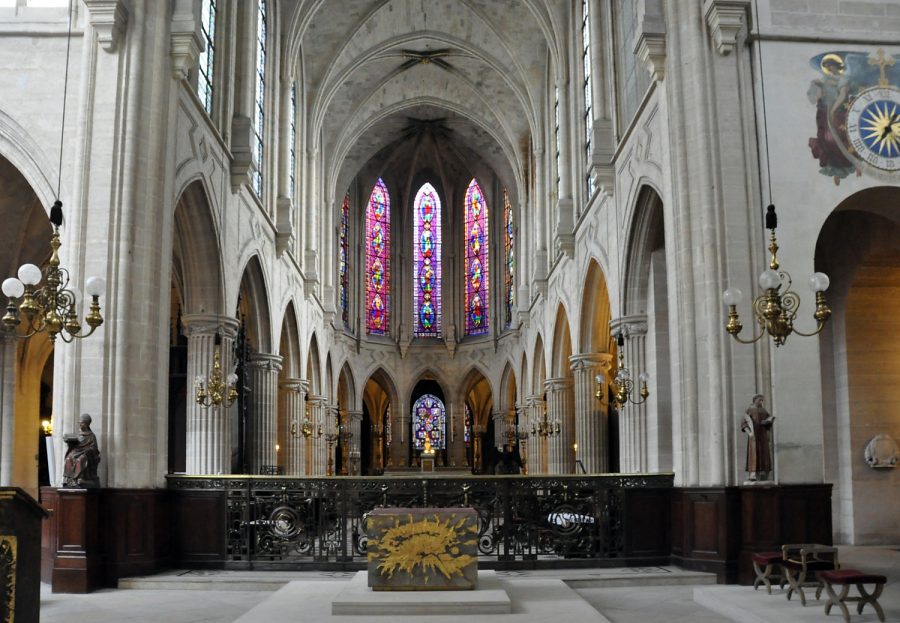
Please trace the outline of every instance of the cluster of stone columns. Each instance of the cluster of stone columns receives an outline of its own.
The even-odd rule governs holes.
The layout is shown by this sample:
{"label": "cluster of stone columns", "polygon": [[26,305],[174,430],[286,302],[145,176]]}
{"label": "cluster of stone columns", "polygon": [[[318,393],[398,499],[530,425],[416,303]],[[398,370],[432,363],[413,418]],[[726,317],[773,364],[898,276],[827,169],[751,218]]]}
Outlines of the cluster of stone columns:
{"label": "cluster of stone columns", "polygon": [[[570,361],[574,379],[575,439],[578,444],[576,459],[580,461],[588,473],[602,473],[609,470],[608,437],[608,385],[613,356],[607,353],[590,353],[571,356]],[[598,386],[596,379],[600,375],[604,380],[602,387]],[[599,400],[597,396],[598,390],[600,394]]]}
{"label": "cluster of stone columns", "polygon": [[308,384],[305,380],[294,378],[283,378],[279,384],[279,409],[280,413],[278,438],[281,449],[281,454],[279,464],[283,467],[285,475],[294,476],[304,475],[304,471],[306,452],[306,438],[303,434],[303,423],[306,416],[305,407]]}
{"label": "cluster of stone columns", "polygon": [[[630,402],[619,409],[619,433],[620,461],[619,470],[624,473],[635,473],[648,471],[648,403],[634,404]],[[639,400],[638,392],[639,388],[638,374],[646,370],[645,344],[648,326],[645,317],[631,316],[617,319],[612,324],[614,334],[622,331],[626,336],[623,357],[626,365],[632,373],[634,384],[632,398]],[[615,374],[615,366],[611,373]]]}

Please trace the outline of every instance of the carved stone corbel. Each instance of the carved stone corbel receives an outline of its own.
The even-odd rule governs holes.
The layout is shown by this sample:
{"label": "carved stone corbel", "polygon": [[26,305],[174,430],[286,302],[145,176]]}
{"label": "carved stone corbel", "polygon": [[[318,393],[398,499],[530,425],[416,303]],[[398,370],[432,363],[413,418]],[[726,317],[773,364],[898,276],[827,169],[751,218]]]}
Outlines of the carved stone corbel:
{"label": "carved stone corbel", "polygon": [[655,81],[662,81],[665,75],[666,51],[666,27],[662,0],[644,0],[635,37],[635,41],[633,50]]}
{"label": "carved stone corbel", "polygon": [[127,21],[130,14],[130,6],[126,0],[83,0],[89,11],[89,23],[97,34],[100,45],[106,52],[115,52],[119,41],[125,32]]}
{"label": "carved stone corbel", "polygon": [[204,45],[201,34],[200,4],[189,0],[174,0],[173,7],[170,41],[173,67],[173,77],[177,80],[188,80],[191,70],[198,66],[200,53]]}
{"label": "carved stone corbel", "polygon": [[710,35],[718,53],[722,55],[729,55],[737,45],[738,36],[745,22],[750,4],[750,0],[705,0],[703,9],[706,22],[709,28]]}

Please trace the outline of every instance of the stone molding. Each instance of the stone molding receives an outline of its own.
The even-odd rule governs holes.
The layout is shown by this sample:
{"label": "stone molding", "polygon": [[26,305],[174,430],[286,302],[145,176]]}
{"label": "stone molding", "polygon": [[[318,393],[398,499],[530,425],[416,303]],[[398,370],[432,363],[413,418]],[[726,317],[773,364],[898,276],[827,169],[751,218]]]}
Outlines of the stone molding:
{"label": "stone molding", "polygon": [[613,356],[609,353],[585,353],[573,355],[569,357],[570,367],[573,371],[588,370],[594,368],[598,368],[604,370],[608,370],[611,368]]}
{"label": "stone molding", "polygon": [[305,380],[297,378],[286,378],[279,381],[279,389],[287,392],[296,393],[305,393],[306,387],[308,385]]}
{"label": "stone molding", "polygon": [[281,371],[283,357],[279,355],[263,353],[251,353],[248,358],[247,364],[251,367],[257,369],[273,371]]}
{"label": "stone molding", "polygon": [[705,0],[703,10],[706,23],[709,28],[709,33],[718,53],[722,55],[729,55],[736,47],[739,34],[744,25],[750,6],[750,0]]}
{"label": "stone molding", "polygon": [[547,392],[551,393],[563,391],[574,386],[574,380],[570,377],[556,377],[547,379],[544,382],[544,386]]}
{"label": "stone molding", "polygon": [[279,197],[276,202],[276,218],[275,231],[276,253],[279,257],[287,250],[292,248],[294,240],[294,231],[292,217],[294,210],[292,198],[286,197]]}
{"label": "stone molding", "polygon": [[97,34],[99,45],[107,52],[115,52],[121,39],[124,35],[130,11],[130,6],[126,0],[82,0],[89,11],[89,22]]}
{"label": "stone molding", "polygon": [[665,76],[665,66],[667,57],[666,48],[667,39],[663,5],[661,0],[644,0],[635,39],[633,50],[655,81],[662,81]]}
{"label": "stone molding", "polygon": [[205,48],[201,35],[201,25],[199,11],[201,5],[190,0],[174,0],[170,38],[173,73],[173,78],[177,80],[188,80],[191,71],[198,66],[200,51]]}

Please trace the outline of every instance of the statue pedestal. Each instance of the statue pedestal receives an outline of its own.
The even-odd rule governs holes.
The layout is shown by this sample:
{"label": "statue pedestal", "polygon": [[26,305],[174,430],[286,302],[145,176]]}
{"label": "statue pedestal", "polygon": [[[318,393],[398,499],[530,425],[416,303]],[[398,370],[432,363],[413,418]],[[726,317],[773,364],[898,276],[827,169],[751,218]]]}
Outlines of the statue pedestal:
{"label": "statue pedestal", "polygon": [[48,545],[52,559],[51,581],[53,593],[88,593],[102,585],[102,560],[99,537],[99,509],[100,489],[75,489],[59,488],[54,490],[52,498],[48,500],[48,505],[53,509],[51,533],[55,536]]}
{"label": "statue pedestal", "polygon": [[477,586],[477,538],[478,528],[476,512],[470,508],[377,508],[369,514],[367,525],[368,545],[368,586],[375,591],[426,591],[471,590]]}

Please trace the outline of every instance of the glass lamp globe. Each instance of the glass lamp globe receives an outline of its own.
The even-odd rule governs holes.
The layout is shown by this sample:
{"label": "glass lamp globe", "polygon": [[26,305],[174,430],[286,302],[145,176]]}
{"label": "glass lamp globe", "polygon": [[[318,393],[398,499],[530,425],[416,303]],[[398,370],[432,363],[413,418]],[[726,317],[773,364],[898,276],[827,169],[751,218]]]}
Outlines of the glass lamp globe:
{"label": "glass lamp globe", "polygon": [[96,276],[92,276],[87,279],[85,283],[85,292],[92,297],[97,297],[101,296],[105,293],[106,285],[105,280]]}
{"label": "glass lamp globe", "polygon": [[781,282],[779,274],[774,269],[768,269],[759,275],[759,283],[760,287],[767,290],[770,289],[774,289],[778,288]]}
{"label": "glass lamp globe", "polygon": [[830,284],[830,279],[825,273],[817,272],[810,277],[809,282],[810,289],[814,292],[818,293],[827,290]]}
{"label": "glass lamp globe", "polygon": [[643,372],[639,375],[639,379],[642,384],[647,384],[650,378],[650,374],[647,371]]}
{"label": "glass lamp globe", "polygon": [[733,287],[728,287],[723,293],[723,301],[726,305],[731,306],[735,306],[741,303],[743,299],[743,295],[741,290],[737,288]]}
{"label": "glass lamp globe", "polygon": [[42,275],[40,270],[35,264],[23,264],[18,271],[18,278],[25,286],[32,286],[36,285],[40,282]]}
{"label": "glass lamp globe", "polygon": [[16,299],[20,297],[24,294],[24,286],[22,282],[15,278],[11,277],[3,281],[2,286],[2,291],[4,295],[11,299]]}

